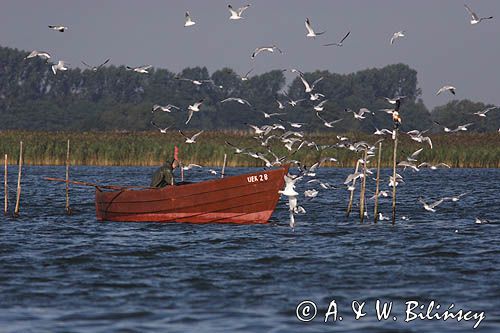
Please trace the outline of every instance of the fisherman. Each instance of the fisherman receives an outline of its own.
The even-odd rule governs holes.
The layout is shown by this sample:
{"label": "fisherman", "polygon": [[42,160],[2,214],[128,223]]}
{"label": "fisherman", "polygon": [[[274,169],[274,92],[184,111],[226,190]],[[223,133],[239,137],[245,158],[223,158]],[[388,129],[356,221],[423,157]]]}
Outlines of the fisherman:
{"label": "fisherman", "polygon": [[155,187],[160,188],[165,187],[169,185],[173,186],[175,183],[174,179],[173,172],[179,165],[178,159],[174,159],[171,163],[167,162],[155,171],[153,175],[150,187]]}

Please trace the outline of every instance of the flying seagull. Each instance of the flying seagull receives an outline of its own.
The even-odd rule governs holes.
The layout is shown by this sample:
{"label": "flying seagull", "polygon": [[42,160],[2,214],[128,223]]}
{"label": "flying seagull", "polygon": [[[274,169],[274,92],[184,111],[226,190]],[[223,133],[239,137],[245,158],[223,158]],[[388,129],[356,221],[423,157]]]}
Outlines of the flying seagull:
{"label": "flying seagull", "polygon": [[205,99],[202,99],[197,102],[196,101],[193,105],[189,105],[188,108],[188,118],[185,124],[188,124],[192,117],[194,112],[198,112],[200,111],[200,107],[204,100]]}
{"label": "flying seagull", "polygon": [[405,31],[397,31],[399,32],[395,32],[392,36],[390,40],[390,44],[392,45],[396,39],[403,37],[405,37]]}
{"label": "flying seagull", "polygon": [[473,25],[477,24],[484,20],[493,19],[493,16],[479,18],[477,14],[475,13],[465,4],[466,5],[464,5],[467,11],[468,11],[472,18],[470,21],[470,24]]}
{"label": "flying seagull", "polygon": [[393,98],[392,99],[387,97],[383,97],[387,100],[386,101],[393,105],[397,103],[398,99],[400,101],[402,99],[406,97],[407,96],[397,96]]}
{"label": "flying seagull", "polygon": [[312,92],[314,89],[316,84],[322,80],[323,80],[323,77],[321,77],[317,79],[311,84],[308,83],[305,79],[302,74],[299,74],[299,76],[301,80],[304,85],[305,89],[305,92],[308,93]]}
{"label": "flying seagull", "polygon": [[[206,83],[210,83],[215,85],[214,81],[210,79],[202,79],[198,80],[196,79],[192,79],[176,76],[175,79],[177,80],[186,81],[191,83],[197,86],[200,86]],[[222,86],[219,86],[217,87],[222,88]]]}
{"label": "flying seagull", "polygon": [[156,112],[156,111],[160,110],[164,112],[169,112],[169,114],[172,110],[172,108],[175,109],[180,110],[180,108],[174,105],[170,104],[163,106],[158,104],[154,104],[152,108],[152,113]]}
{"label": "flying seagull", "polygon": [[58,71],[65,71],[69,69],[65,66],[65,65],[64,61],[60,60],[59,59],[58,63],[51,66],[52,70],[55,76],[57,72]]}
{"label": "flying seagull", "polygon": [[419,163],[418,168],[424,167],[428,167],[432,170],[436,170],[439,167],[451,168],[450,167],[448,164],[443,163],[439,163],[435,165],[433,165],[427,162],[424,162],[420,164]]}
{"label": "flying seagull", "polygon": [[241,81],[248,81],[249,77],[248,76],[253,70],[253,68],[249,70],[244,76],[240,76]]}
{"label": "flying seagull", "polygon": [[105,65],[110,61],[110,58],[107,59],[101,64],[97,66],[92,66],[83,61],[81,61],[82,63],[83,64],[90,69],[95,72],[101,68]]}
{"label": "flying seagull", "polygon": [[152,65],[143,65],[145,66],[134,67],[126,66],[127,71],[128,70],[131,70],[137,73],[144,74],[149,74],[148,70],[152,68]]}
{"label": "flying seagull", "polygon": [[325,97],[325,95],[320,93],[310,93],[310,99],[311,101],[315,101],[319,99],[321,97]]}
{"label": "flying seagull", "polygon": [[281,54],[283,53],[282,50],[275,45],[273,45],[269,46],[257,47],[254,51],[251,56],[251,59],[253,59],[260,53],[264,51],[271,52],[272,54],[276,50]]}
{"label": "flying seagull", "polygon": [[314,38],[325,33],[326,31],[319,32],[315,32],[312,27],[310,22],[309,18],[306,18],[305,25],[308,32],[306,36],[306,37],[310,37]]}
{"label": "flying seagull", "polygon": [[333,43],[324,44],[323,46],[334,46],[332,45],[342,47],[343,45],[344,40],[350,35],[350,30],[339,42]]}
{"label": "flying seagull", "polygon": [[171,126],[164,128],[160,127],[153,121],[149,122],[160,131],[160,133],[164,134],[168,132],[167,131]]}
{"label": "flying seagull", "polygon": [[329,122],[328,122],[323,118],[320,116],[318,112],[316,114],[319,119],[323,121],[324,126],[329,127],[327,128],[332,128],[334,124],[339,122],[343,120],[343,118],[339,119]]}
{"label": "flying seagull", "polygon": [[460,200],[460,198],[468,194],[468,192],[463,192],[465,193],[462,193],[458,195],[449,197],[445,197],[444,200],[451,200],[452,202],[456,202]]}
{"label": "flying seagull", "polygon": [[317,112],[323,111],[324,110],[324,106],[325,104],[328,100],[326,99],[322,101],[318,104],[313,107],[313,110]]}
{"label": "flying seagull", "polygon": [[303,178],[302,176],[293,176],[288,174],[284,176],[285,184],[285,188],[277,192],[281,194],[288,197],[289,202],[290,222],[290,226],[293,230],[295,225],[294,214],[300,211],[305,211],[304,209],[297,205],[297,197],[299,193],[295,191],[295,183],[299,180]]}
{"label": "flying seagull", "polygon": [[253,106],[246,100],[238,97],[230,97],[225,99],[221,101],[220,102],[220,103],[224,103],[230,101],[235,101],[241,104],[245,104],[251,107]]}
{"label": "flying seagull", "polygon": [[231,15],[229,18],[229,19],[234,20],[238,20],[244,18],[241,16],[246,9],[250,7],[250,4],[247,5],[239,8],[238,9],[236,12],[230,4],[228,4],[228,8],[231,14]]}
{"label": "flying seagull", "polygon": [[437,211],[434,209],[444,201],[444,198],[442,198],[436,201],[431,204],[426,204],[428,203],[424,202],[422,198],[419,198],[418,201],[423,204],[423,208],[428,211],[433,212]]}
{"label": "flying seagull", "polygon": [[29,59],[31,58],[38,57],[45,60],[46,61],[51,58],[51,56],[48,52],[42,51],[33,50],[32,52],[25,57],[25,59]]}
{"label": "flying seagull", "polygon": [[492,110],[497,109],[499,108],[497,106],[493,106],[481,111],[478,111],[472,114],[479,116],[480,117],[486,117],[486,113]]}
{"label": "flying seagull", "polygon": [[196,23],[197,22],[193,21],[190,15],[189,11],[186,11],[185,16],[185,20],[184,27],[187,27],[195,25]]}
{"label": "flying seagull", "polygon": [[49,28],[56,31],[63,32],[68,29],[68,27],[57,25],[48,25]]}
{"label": "flying seagull", "polygon": [[436,94],[436,96],[442,93],[443,92],[448,91],[454,95],[455,95],[455,90],[457,89],[453,86],[449,85],[445,85],[439,89]]}
{"label": "flying seagull", "polygon": [[358,113],[350,109],[345,109],[344,111],[348,112],[352,112],[355,119],[359,120],[364,119],[367,117],[363,116],[365,113],[372,114],[373,116],[373,112],[365,108],[360,108]]}
{"label": "flying seagull", "polygon": [[191,164],[186,165],[188,166],[183,166],[182,169],[186,171],[191,169],[195,167],[198,168],[202,168],[202,166],[197,164],[189,163]]}
{"label": "flying seagull", "polygon": [[248,149],[244,148],[240,148],[227,141],[225,141],[226,144],[230,146],[234,149],[235,149],[234,155],[235,154],[240,154],[246,151]]}
{"label": "flying seagull", "polygon": [[268,119],[274,116],[284,115],[287,113],[267,113],[264,111],[260,111],[264,116],[264,117]]}
{"label": "flying seagull", "polygon": [[205,131],[203,131],[203,130],[195,134],[191,137],[186,136],[180,129],[179,132],[186,140],[185,143],[189,144],[194,143],[196,143],[196,138]]}

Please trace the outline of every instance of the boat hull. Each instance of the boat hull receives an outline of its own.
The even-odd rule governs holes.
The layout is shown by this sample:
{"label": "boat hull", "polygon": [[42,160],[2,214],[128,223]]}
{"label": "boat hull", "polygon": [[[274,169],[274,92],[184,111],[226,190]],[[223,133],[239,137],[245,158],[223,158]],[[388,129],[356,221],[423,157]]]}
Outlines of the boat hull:
{"label": "boat hull", "polygon": [[158,189],[107,191],[96,189],[96,215],[98,220],[105,221],[136,222],[178,222],[201,223],[229,223],[252,224],[266,223],[272,215],[280,196],[278,192],[284,186],[284,175],[288,172],[288,167],[229,177],[202,182],[177,186],[170,186]]}

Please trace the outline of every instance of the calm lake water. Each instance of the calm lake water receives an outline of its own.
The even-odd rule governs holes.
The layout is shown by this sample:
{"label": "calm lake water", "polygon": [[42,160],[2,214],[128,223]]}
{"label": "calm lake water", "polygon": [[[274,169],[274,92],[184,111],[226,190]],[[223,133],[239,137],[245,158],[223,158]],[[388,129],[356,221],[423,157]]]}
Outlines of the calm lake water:
{"label": "calm lake water", "polygon": [[[500,332],[500,170],[484,169],[405,171],[405,184],[398,186],[398,220],[394,227],[386,221],[372,225],[373,200],[368,200],[369,222],[360,225],[356,206],[350,219],[344,218],[348,194],[343,186],[333,190],[320,189],[319,197],[312,200],[299,199],[307,214],[296,216],[297,226],[293,232],[288,225],[288,213],[284,198],[280,202],[270,224],[250,226],[96,222],[93,188],[71,187],[71,202],[75,215],[64,216],[64,185],[45,181],[43,177],[64,177],[64,167],[26,167],[23,182],[21,218],[0,217],[0,332],[342,332],[471,332],[476,320],[416,320],[405,322],[406,302],[413,300],[426,306],[433,300],[441,306],[441,313],[453,304],[452,312],[460,309],[484,313],[485,317],[476,332]],[[147,185],[154,168],[72,167],[72,179],[98,183]],[[459,202],[448,201],[437,207],[437,213],[426,212],[416,200],[420,195],[429,201],[469,191]],[[314,301],[318,316],[308,323],[297,320],[296,306],[304,300]],[[333,184],[341,184],[351,169],[320,169],[317,177]],[[375,301],[394,302],[389,320],[378,321],[375,314]],[[343,320],[324,322],[325,314],[333,299]],[[204,171],[187,171],[187,180],[195,181],[215,177]],[[351,305],[354,300],[364,304],[365,316],[356,321]],[[387,217],[390,212],[391,198],[381,198],[380,209]],[[16,167],[10,169],[11,203],[13,207]],[[227,174],[239,174],[257,169],[229,169]],[[303,181],[298,184],[299,193],[314,186]],[[382,190],[387,188],[389,170],[384,170]],[[491,224],[475,224],[475,217],[490,219]],[[299,315],[307,315],[307,309],[300,308]]]}

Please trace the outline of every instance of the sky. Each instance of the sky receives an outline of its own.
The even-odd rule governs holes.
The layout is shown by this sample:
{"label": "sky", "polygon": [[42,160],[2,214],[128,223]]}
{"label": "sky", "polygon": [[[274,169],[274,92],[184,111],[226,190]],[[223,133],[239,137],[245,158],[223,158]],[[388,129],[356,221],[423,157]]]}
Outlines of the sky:
{"label": "sky", "polygon": [[[454,98],[449,94],[434,95],[445,83],[457,87],[456,99],[467,99],[500,105],[500,42],[500,0],[469,0],[465,2],[480,16],[494,16],[495,18],[473,26],[461,0],[376,0],[306,0],[257,0],[248,2],[211,0],[43,0],[2,0],[0,6],[0,45],[28,51],[41,50],[50,52],[55,60],[65,60],[72,67],[81,67],[81,60],[91,64],[98,64],[110,57],[110,64],[136,66],[150,64],[176,73],[186,67],[205,66],[212,72],[227,66],[242,74],[254,67],[253,75],[276,69],[297,68],[304,72],[322,70],[343,74],[396,63],[405,63],[418,72],[418,79],[424,102],[429,108],[445,104]],[[261,54],[253,60],[249,57],[256,47],[274,44],[283,50],[284,54]],[[250,2],[251,7],[244,12],[242,21],[230,21],[227,6],[230,2],[235,9]],[[327,32],[315,39],[306,37],[305,18],[310,18],[314,30]],[[336,42],[348,31],[352,32],[342,47],[326,47],[321,44]],[[389,40],[393,33],[404,29],[406,37],[399,39],[391,47]],[[189,10],[196,25],[184,28],[184,13]],[[49,24],[69,26],[67,32],[61,33],[48,29]],[[288,85],[294,77],[288,74]]]}

